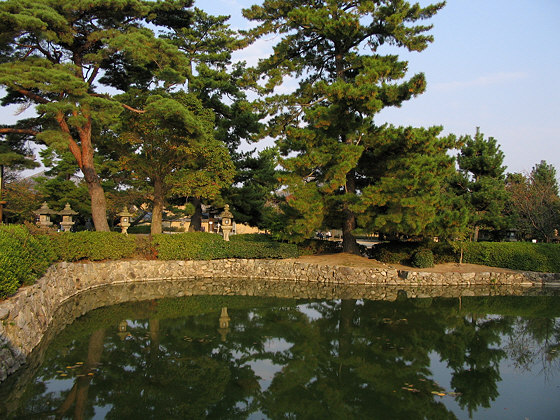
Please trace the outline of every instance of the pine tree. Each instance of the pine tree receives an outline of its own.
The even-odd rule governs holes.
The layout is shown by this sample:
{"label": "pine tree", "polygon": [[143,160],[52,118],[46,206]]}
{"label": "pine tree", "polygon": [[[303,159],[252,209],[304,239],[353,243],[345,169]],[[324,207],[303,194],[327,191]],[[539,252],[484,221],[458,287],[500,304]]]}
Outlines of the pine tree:
{"label": "pine tree", "polygon": [[390,126],[379,131],[376,147],[371,147],[363,154],[358,167],[362,176],[358,181],[358,188],[362,191],[361,204],[363,208],[360,224],[372,230],[394,236],[404,235],[409,236],[443,236],[450,227],[437,219],[445,210],[447,199],[445,193],[446,180],[454,171],[454,159],[447,152],[457,146],[456,136],[439,137],[443,127],[421,128],[397,128]]}
{"label": "pine tree", "polygon": [[[186,92],[195,95],[205,108],[213,111],[215,117],[213,135],[216,141],[225,143],[238,170],[243,170],[247,165],[251,165],[251,157],[238,151],[241,140],[249,140],[252,135],[260,129],[259,118],[248,100],[244,89],[247,83],[245,66],[243,62],[232,63],[232,52],[244,47],[247,43],[237,32],[231,29],[228,23],[229,16],[212,16],[197,8],[193,8],[192,24],[188,26],[168,24],[170,29],[166,36],[185,54],[188,64]],[[203,196],[192,196],[187,199],[194,207],[195,211],[191,218],[190,230],[201,230]],[[239,204],[245,207],[245,202],[235,200],[234,196],[238,196],[240,192],[236,187],[230,186],[222,198],[236,201],[232,203],[234,214],[239,215],[246,211],[236,206]],[[215,197],[216,203],[223,201]]]}
{"label": "pine tree", "polygon": [[478,233],[480,229],[498,230],[504,227],[506,223],[506,218],[504,212],[505,206],[508,199],[508,194],[505,188],[505,166],[503,166],[504,155],[495,139],[491,137],[484,139],[484,135],[477,129],[475,137],[465,136],[460,139],[463,145],[457,158],[459,168],[459,172],[452,183],[456,194],[462,198],[465,206],[469,209],[470,215],[468,223],[473,233],[473,240],[478,241]]}
{"label": "pine tree", "polygon": [[[123,121],[119,131],[121,139],[127,142],[131,148],[127,154],[121,157],[121,163],[141,185],[149,185],[152,204],[152,215],[151,234],[162,233],[162,218],[165,198],[172,194],[186,196],[193,196],[209,199],[216,197],[222,188],[231,184],[234,173],[234,167],[225,144],[213,139],[214,115],[212,111],[203,107],[201,102],[195,95],[182,92],[165,95],[155,95],[153,91],[142,106],[146,111],[141,115],[131,115]],[[133,101],[138,101],[139,95],[132,93]]]}
{"label": "pine tree", "polygon": [[172,19],[175,25],[189,23],[191,0],[168,0],[157,2],[138,0],[75,0],[71,2],[64,0],[8,0],[0,3],[0,50],[2,54],[0,69],[0,84],[8,90],[2,103],[34,104],[40,117],[26,122],[26,127],[0,127],[0,133],[11,133],[29,137],[53,147],[71,152],[84,176],[91,200],[92,215],[96,230],[109,230],[106,215],[106,201],[100,178],[94,162],[95,144],[101,129],[113,123],[123,110],[137,111],[117,101],[103,90],[103,85],[122,89],[130,79],[142,80],[145,85],[153,83],[170,85],[185,81],[180,69],[186,67],[182,54],[166,39],[157,37],[152,30],[146,27],[147,22],[158,26],[163,18]]}
{"label": "pine tree", "polygon": [[[328,209],[337,209],[342,225],[344,251],[356,253],[360,250],[351,232],[356,228],[356,206],[360,201],[357,183],[361,176],[358,166],[363,153],[372,147],[377,129],[373,121],[375,115],[386,106],[397,106],[424,91],[426,83],[423,75],[419,74],[399,83],[406,75],[407,63],[398,60],[398,56],[378,54],[378,49],[386,43],[414,51],[423,51],[433,38],[425,33],[432,27],[420,25],[418,21],[432,17],[445,3],[439,3],[423,7],[403,1],[373,1],[351,2],[337,0],[321,1],[266,0],[260,5],[244,10],[244,16],[259,23],[249,34],[254,39],[269,34],[277,34],[282,36],[270,57],[261,61],[256,72],[264,77],[269,92],[287,76],[297,77],[300,85],[292,94],[276,94],[264,102],[267,112],[272,116],[267,134],[277,139],[280,151],[284,158],[281,163],[290,174],[283,179],[289,190],[284,208],[291,208],[294,218],[292,228],[304,238],[320,226]],[[335,205],[328,202],[333,196],[336,201]]]}

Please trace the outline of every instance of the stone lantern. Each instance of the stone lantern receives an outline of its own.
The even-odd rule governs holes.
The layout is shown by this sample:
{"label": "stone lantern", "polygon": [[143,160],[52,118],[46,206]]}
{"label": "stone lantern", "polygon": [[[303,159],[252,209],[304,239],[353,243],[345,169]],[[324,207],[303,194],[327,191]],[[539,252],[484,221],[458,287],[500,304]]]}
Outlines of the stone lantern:
{"label": "stone lantern", "polygon": [[78,214],[78,213],[72,210],[69,203],[66,203],[65,208],[61,211],[58,214],[63,217],[62,218],[62,222],[60,224],[62,232],[63,231],[70,231],[71,228],[75,223],[72,219],[73,216]]}
{"label": "stone lantern", "polygon": [[51,222],[50,217],[51,215],[55,215],[58,213],[55,211],[51,210],[48,206],[47,202],[44,202],[39,210],[34,211],[35,214],[39,215],[39,226],[44,227],[49,227],[53,225],[53,222]]}
{"label": "stone lantern", "polygon": [[128,227],[131,225],[130,220],[133,215],[133,214],[129,212],[126,206],[123,206],[123,210],[119,213],[116,215],[121,218],[120,219],[120,223],[117,225],[121,226],[121,229],[123,234],[127,234]]}
{"label": "stone lantern", "polygon": [[221,337],[221,339],[224,343],[226,341],[227,335],[230,332],[229,325],[230,318],[227,311],[227,307],[222,307],[221,312],[221,314],[219,320],[219,327],[218,331]]}
{"label": "stone lantern", "polygon": [[225,241],[229,241],[229,235],[233,228],[233,215],[229,210],[229,205],[226,204],[224,210],[220,215],[221,221],[221,228],[223,233],[223,237]]}

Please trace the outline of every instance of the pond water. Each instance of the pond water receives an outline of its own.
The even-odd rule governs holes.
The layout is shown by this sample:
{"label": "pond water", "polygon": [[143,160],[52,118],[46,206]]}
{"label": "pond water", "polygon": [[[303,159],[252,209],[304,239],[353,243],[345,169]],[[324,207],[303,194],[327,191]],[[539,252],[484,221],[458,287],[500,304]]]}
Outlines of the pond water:
{"label": "pond water", "polygon": [[410,299],[403,292],[396,301],[357,299],[302,299],[235,296],[193,296],[126,303],[92,310],[61,331],[36,357],[38,361],[0,386],[0,418],[218,419],[492,419],[555,419],[560,414],[560,298],[557,294],[541,296],[511,296]]}

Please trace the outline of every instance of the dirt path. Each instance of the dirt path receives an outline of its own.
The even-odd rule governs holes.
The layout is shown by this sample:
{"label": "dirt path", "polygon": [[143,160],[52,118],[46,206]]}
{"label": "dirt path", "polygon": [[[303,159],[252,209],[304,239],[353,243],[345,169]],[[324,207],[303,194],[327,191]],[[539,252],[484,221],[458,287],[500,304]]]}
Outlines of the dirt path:
{"label": "dirt path", "polygon": [[395,264],[386,264],[381,262],[356,255],[344,253],[338,253],[336,254],[331,254],[304,256],[299,257],[296,261],[325,265],[333,265],[355,267],[359,267],[392,268],[400,270],[418,271],[439,273],[452,272],[460,272],[464,273],[469,272],[515,272],[514,270],[470,264],[461,264],[453,263],[439,264],[431,268],[426,268],[422,269]]}

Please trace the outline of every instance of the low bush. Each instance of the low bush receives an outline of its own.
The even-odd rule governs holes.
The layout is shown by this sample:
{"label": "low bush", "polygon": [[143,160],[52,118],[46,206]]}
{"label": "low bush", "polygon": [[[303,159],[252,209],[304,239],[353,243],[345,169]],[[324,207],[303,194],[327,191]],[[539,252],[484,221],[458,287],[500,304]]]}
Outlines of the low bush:
{"label": "low bush", "polygon": [[8,296],[16,292],[19,286],[23,284],[33,284],[37,278],[44,274],[51,263],[55,260],[55,256],[50,247],[46,237],[35,237],[31,235],[26,227],[19,225],[2,225],[0,228],[0,298]]}
{"label": "low bush", "polygon": [[[415,260],[415,256],[420,250],[424,249],[431,252],[433,261],[431,266],[434,264],[439,264],[459,261],[458,257],[452,246],[446,242],[435,242],[431,241],[407,242],[391,241],[393,242],[380,243],[373,246],[369,253],[370,257],[382,262],[388,263],[410,265],[417,267]],[[426,256],[429,254],[424,252]],[[425,265],[423,268],[429,267]]]}
{"label": "low bush", "polygon": [[128,228],[127,232],[130,234],[150,234],[151,232],[151,226],[149,225],[135,225],[137,226],[132,226]]}
{"label": "low bush", "polygon": [[82,231],[77,233],[65,232],[51,236],[52,246],[57,256],[57,260],[66,261],[91,260],[89,261],[109,260],[125,258],[129,258],[135,255],[136,251],[136,242],[134,236],[130,236],[115,232],[98,232]]}
{"label": "low bush", "polygon": [[375,244],[369,252],[369,257],[385,263],[400,264],[404,264],[406,265],[411,264],[411,260],[413,255],[420,246],[422,244],[415,242],[406,242],[392,241],[390,242]]}
{"label": "low bush", "polygon": [[526,242],[473,242],[464,244],[464,262],[469,263],[527,271],[550,272],[560,272],[560,244],[551,244],[541,243],[537,244]]}
{"label": "low bush", "polygon": [[434,256],[433,252],[429,249],[425,248],[418,248],[414,253],[412,257],[412,264],[414,267],[423,268],[434,267]]}
{"label": "low bush", "polygon": [[341,242],[324,240],[318,239],[308,239],[298,244],[300,254],[305,255],[311,255],[328,254],[337,253],[342,251]]}

